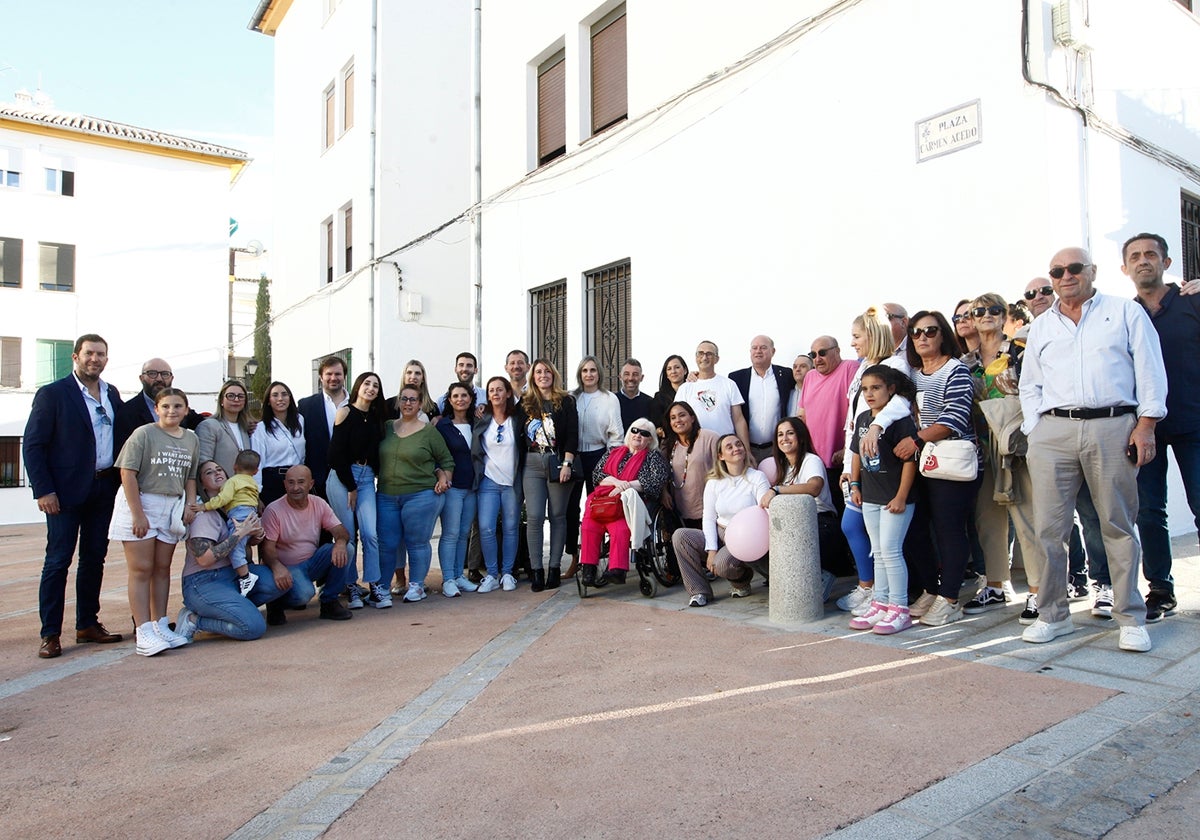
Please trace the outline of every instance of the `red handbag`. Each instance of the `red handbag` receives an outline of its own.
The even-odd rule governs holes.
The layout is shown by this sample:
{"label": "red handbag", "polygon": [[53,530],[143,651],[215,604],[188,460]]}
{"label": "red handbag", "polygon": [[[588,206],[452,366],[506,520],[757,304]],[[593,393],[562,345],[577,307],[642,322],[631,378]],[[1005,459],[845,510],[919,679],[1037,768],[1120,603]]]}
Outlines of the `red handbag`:
{"label": "red handbag", "polygon": [[587,509],[588,516],[595,522],[602,524],[607,524],[624,518],[624,507],[619,493],[608,493],[600,495],[601,491],[611,489],[607,487],[597,488],[592,494],[588,496]]}

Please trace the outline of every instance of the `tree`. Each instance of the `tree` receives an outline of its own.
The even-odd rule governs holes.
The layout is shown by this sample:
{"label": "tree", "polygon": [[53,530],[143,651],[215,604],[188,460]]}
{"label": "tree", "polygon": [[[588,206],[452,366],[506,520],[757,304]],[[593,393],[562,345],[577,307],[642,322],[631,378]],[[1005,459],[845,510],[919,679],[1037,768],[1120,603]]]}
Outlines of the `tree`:
{"label": "tree", "polygon": [[270,306],[269,279],[263,276],[259,281],[256,303],[256,309],[253,354],[258,363],[258,367],[249,384],[249,390],[253,397],[265,402],[265,392],[272,379],[270,324]]}

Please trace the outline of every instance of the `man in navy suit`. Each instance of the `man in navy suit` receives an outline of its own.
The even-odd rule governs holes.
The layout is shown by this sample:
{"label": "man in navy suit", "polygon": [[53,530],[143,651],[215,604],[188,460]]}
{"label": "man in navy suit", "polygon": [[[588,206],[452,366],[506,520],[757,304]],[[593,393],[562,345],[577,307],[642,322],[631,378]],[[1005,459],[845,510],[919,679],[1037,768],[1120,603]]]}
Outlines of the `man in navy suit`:
{"label": "man in navy suit", "polygon": [[331,355],[322,360],[318,373],[322,388],[317,393],[299,400],[298,405],[299,412],[304,419],[305,431],[305,464],[312,474],[314,483],[312,493],[326,499],[326,485],[329,469],[327,454],[334,420],[338,408],[348,405],[349,397],[345,384],[347,374],[346,363],[341,357]]}
{"label": "man in navy suit", "polygon": [[[155,358],[147,361],[143,364],[139,379],[142,384],[142,392],[125,403],[117,410],[114,425],[114,454],[118,454],[134,430],[140,426],[156,422],[155,399],[158,393],[165,387],[173,387],[173,373],[169,364],[163,359]],[[203,416],[189,408],[188,412],[182,424],[186,428],[194,431],[203,420]]]}
{"label": "man in navy suit", "polygon": [[758,462],[771,456],[776,426],[786,413],[790,395],[795,386],[794,378],[790,369],[771,363],[776,349],[772,339],[763,335],[753,337],[750,350],[752,366],[729,373],[729,379],[735,383],[745,401],[745,411],[750,440],[750,451]]}
{"label": "man in navy suit", "polygon": [[119,480],[114,464],[114,415],[122,403],[117,389],[99,379],[108,361],[108,345],[100,335],[86,334],[76,340],[72,356],[73,373],[36,391],[22,443],[27,475],[39,508],[47,517],[48,539],[39,593],[41,635],[40,658],[53,658],[61,655],[60,640],[68,572],[78,543],[79,562],[76,574],[76,643],[109,643],[122,641],[122,635],[109,633],[98,620],[100,594],[108,542],[108,531]]}

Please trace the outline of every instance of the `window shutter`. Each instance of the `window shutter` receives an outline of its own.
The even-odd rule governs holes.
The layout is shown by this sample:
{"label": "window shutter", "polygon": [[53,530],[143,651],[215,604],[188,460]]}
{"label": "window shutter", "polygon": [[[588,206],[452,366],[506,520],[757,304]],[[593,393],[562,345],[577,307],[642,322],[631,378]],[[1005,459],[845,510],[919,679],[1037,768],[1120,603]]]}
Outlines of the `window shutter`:
{"label": "window shutter", "polygon": [[602,29],[593,32],[591,61],[592,79],[592,129],[593,135],[627,117],[627,74],[626,15],[621,15]]}
{"label": "window shutter", "polygon": [[538,126],[538,164],[541,165],[565,153],[565,60],[561,56],[550,66],[544,66],[538,77]]}

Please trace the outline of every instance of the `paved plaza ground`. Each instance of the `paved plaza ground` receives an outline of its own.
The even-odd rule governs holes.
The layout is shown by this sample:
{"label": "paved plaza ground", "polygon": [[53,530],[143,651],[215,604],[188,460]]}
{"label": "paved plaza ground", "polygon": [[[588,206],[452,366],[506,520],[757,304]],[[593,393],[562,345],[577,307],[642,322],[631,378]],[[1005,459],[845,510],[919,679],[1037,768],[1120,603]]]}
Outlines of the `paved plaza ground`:
{"label": "paved plaza ground", "polygon": [[[1178,613],[1149,628],[1155,647],[1148,655],[1119,652],[1112,624],[1091,617],[1088,602],[1072,605],[1078,631],[1044,646],[1020,642],[1019,604],[941,628],[915,628],[890,638],[854,632],[831,604],[817,623],[782,627],[768,621],[767,590],[757,580],[751,597],[733,601],[720,581],[710,607],[690,610],[679,586],[646,600],[633,585],[606,588],[581,601],[572,581],[556,592],[499,592],[358,611],[351,622],[320,621],[314,605],[256,642],[240,643],[201,634],[194,645],[148,658],[135,656],[132,635],[116,646],[74,645],[71,596],[62,658],[38,660],[37,588],[44,545],[43,526],[0,527],[0,836],[116,838],[639,837],[1038,838],[1188,836],[1200,811],[1200,567],[1195,538],[1176,540]],[[111,631],[130,633],[123,552],[112,544],[100,615]]]}

